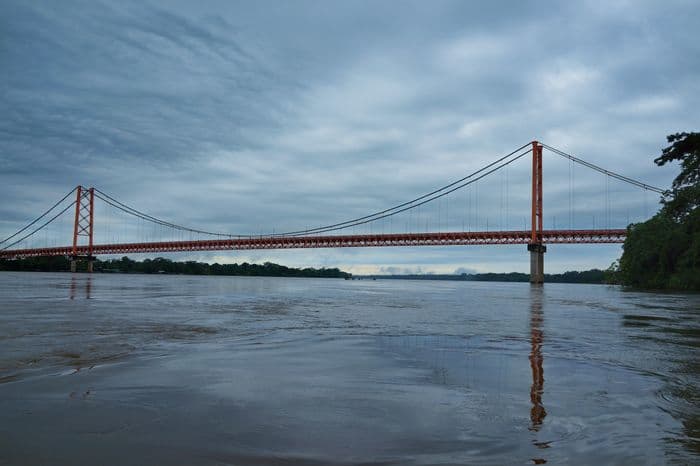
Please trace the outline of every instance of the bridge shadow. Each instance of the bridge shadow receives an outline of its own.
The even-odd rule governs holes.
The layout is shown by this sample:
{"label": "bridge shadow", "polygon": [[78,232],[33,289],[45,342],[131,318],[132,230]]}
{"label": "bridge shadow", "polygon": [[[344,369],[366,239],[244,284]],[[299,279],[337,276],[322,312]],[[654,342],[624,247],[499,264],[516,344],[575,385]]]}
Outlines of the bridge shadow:
{"label": "bridge shadow", "polygon": [[[531,347],[529,357],[532,377],[532,381],[530,389],[530,402],[531,402],[529,430],[536,433],[540,431],[547,413],[542,400],[544,389],[544,376],[542,347],[544,343],[544,333],[542,329],[544,320],[543,308],[544,296],[544,290],[542,286],[531,286],[530,291],[530,341]],[[535,438],[532,443],[538,448],[543,449],[549,448],[551,442],[542,442]],[[532,458],[533,464],[543,464],[547,462],[544,458]]]}

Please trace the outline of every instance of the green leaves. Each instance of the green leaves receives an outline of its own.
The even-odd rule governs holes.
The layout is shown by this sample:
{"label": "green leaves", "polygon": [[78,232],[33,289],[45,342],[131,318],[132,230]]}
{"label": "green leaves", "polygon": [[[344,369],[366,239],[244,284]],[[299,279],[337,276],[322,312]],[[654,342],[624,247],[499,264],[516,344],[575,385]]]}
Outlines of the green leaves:
{"label": "green leaves", "polygon": [[646,222],[630,225],[620,261],[618,277],[623,285],[645,289],[667,289],[700,290],[700,209],[696,209],[700,204],[700,132],[671,134],[666,138],[671,145],[662,150],[662,155],[653,161],[660,166],[673,161],[680,161],[681,171],[674,181],[672,191],[663,201],[664,206],[659,213]]}
{"label": "green leaves", "polygon": [[667,141],[672,144],[662,150],[662,155],[653,161],[660,166],[673,161],[681,161],[681,172],[673,181],[671,193],[663,201],[666,208],[673,217],[683,218],[700,205],[700,132],[683,132],[667,136]]}
{"label": "green leaves", "polygon": [[667,141],[672,144],[662,150],[662,155],[654,160],[657,165],[662,166],[671,161],[681,161],[681,172],[676,178],[673,183],[673,188],[676,189],[697,184],[700,179],[700,133],[696,132],[684,133],[677,133],[667,136]]}

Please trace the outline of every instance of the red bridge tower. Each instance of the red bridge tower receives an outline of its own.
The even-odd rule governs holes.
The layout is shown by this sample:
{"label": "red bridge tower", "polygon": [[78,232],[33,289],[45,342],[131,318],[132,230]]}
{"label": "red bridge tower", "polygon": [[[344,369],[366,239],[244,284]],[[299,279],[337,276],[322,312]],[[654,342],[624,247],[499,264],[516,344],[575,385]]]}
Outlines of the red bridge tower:
{"label": "red bridge tower", "polygon": [[542,167],[542,145],[537,141],[532,141],[532,201],[531,224],[531,238],[527,248],[530,253],[530,282],[536,284],[540,284],[544,282],[544,254],[546,251],[546,247],[543,242],[543,212]]}
{"label": "red bridge tower", "polygon": [[[87,260],[87,272],[93,272],[93,262],[95,258],[93,255],[93,242],[94,198],[94,188],[85,189],[81,186],[77,186],[77,193],[73,238],[72,253],[70,256],[71,272],[76,272],[78,260]],[[88,251],[87,255],[78,255],[78,243],[80,237],[86,237],[88,242]]]}

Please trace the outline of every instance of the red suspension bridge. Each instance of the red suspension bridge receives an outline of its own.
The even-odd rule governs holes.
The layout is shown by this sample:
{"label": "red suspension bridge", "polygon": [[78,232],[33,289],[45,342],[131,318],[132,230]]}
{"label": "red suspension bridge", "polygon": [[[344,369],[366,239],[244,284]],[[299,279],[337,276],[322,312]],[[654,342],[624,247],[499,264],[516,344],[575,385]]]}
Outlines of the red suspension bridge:
{"label": "red suspension bridge", "polygon": [[[663,190],[605,169],[542,143],[533,141],[458,180],[422,196],[384,210],[342,222],[313,228],[277,233],[254,235],[239,235],[201,230],[180,225],[154,217],[129,206],[96,188],[76,187],[39,217],[0,242],[0,258],[9,259],[44,256],[65,256],[70,258],[73,272],[77,260],[87,260],[89,272],[96,255],[140,253],[165,253],[187,251],[212,251],[269,249],[416,246],[495,245],[526,244],[531,257],[531,282],[542,283],[544,275],[544,256],[547,244],[600,243],[622,243],[626,235],[626,228],[591,228],[545,229],[543,213],[543,148],[567,160],[570,166],[569,179],[571,184],[572,166],[579,165],[603,175],[606,182],[606,215],[609,216],[609,183],[611,179],[646,192],[664,194]],[[347,234],[350,229],[379,223],[402,213],[414,211],[424,205],[437,202],[441,199],[460,190],[469,189],[480,180],[498,171],[503,171],[511,164],[527,155],[531,156],[529,207],[530,215],[529,228],[470,231],[458,231],[438,231]],[[115,210],[169,231],[204,237],[199,239],[170,238],[158,241],[135,241],[95,242],[95,199]],[[72,230],[72,244],[60,246],[38,245],[22,247],[59,219],[73,213]],[[573,198],[572,192],[569,198],[570,209]],[[473,205],[470,191],[469,208]]]}

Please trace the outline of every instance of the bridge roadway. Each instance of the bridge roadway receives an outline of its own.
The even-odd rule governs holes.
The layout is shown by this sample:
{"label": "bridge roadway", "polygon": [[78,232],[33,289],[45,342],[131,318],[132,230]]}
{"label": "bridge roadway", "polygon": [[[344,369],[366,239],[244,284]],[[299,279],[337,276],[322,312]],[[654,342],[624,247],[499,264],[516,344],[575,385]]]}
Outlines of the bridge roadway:
{"label": "bridge roadway", "polygon": [[[92,255],[104,255],[146,253],[158,253],[188,251],[209,251],[232,250],[362,247],[480,245],[528,244],[531,238],[531,230],[515,231],[417,233],[311,236],[271,236],[202,240],[109,244],[93,244]],[[625,229],[595,229],[593,230],[543,230],[541,241],[545,244],[614,243],[623,243],[627,233]],[[72,246],[7,250],[0,250],[0,258],[12,258],[46,256],[70,256],[74,253]],[[77,246],[77,256],[89,256],[89,247],[85,245]]]}

